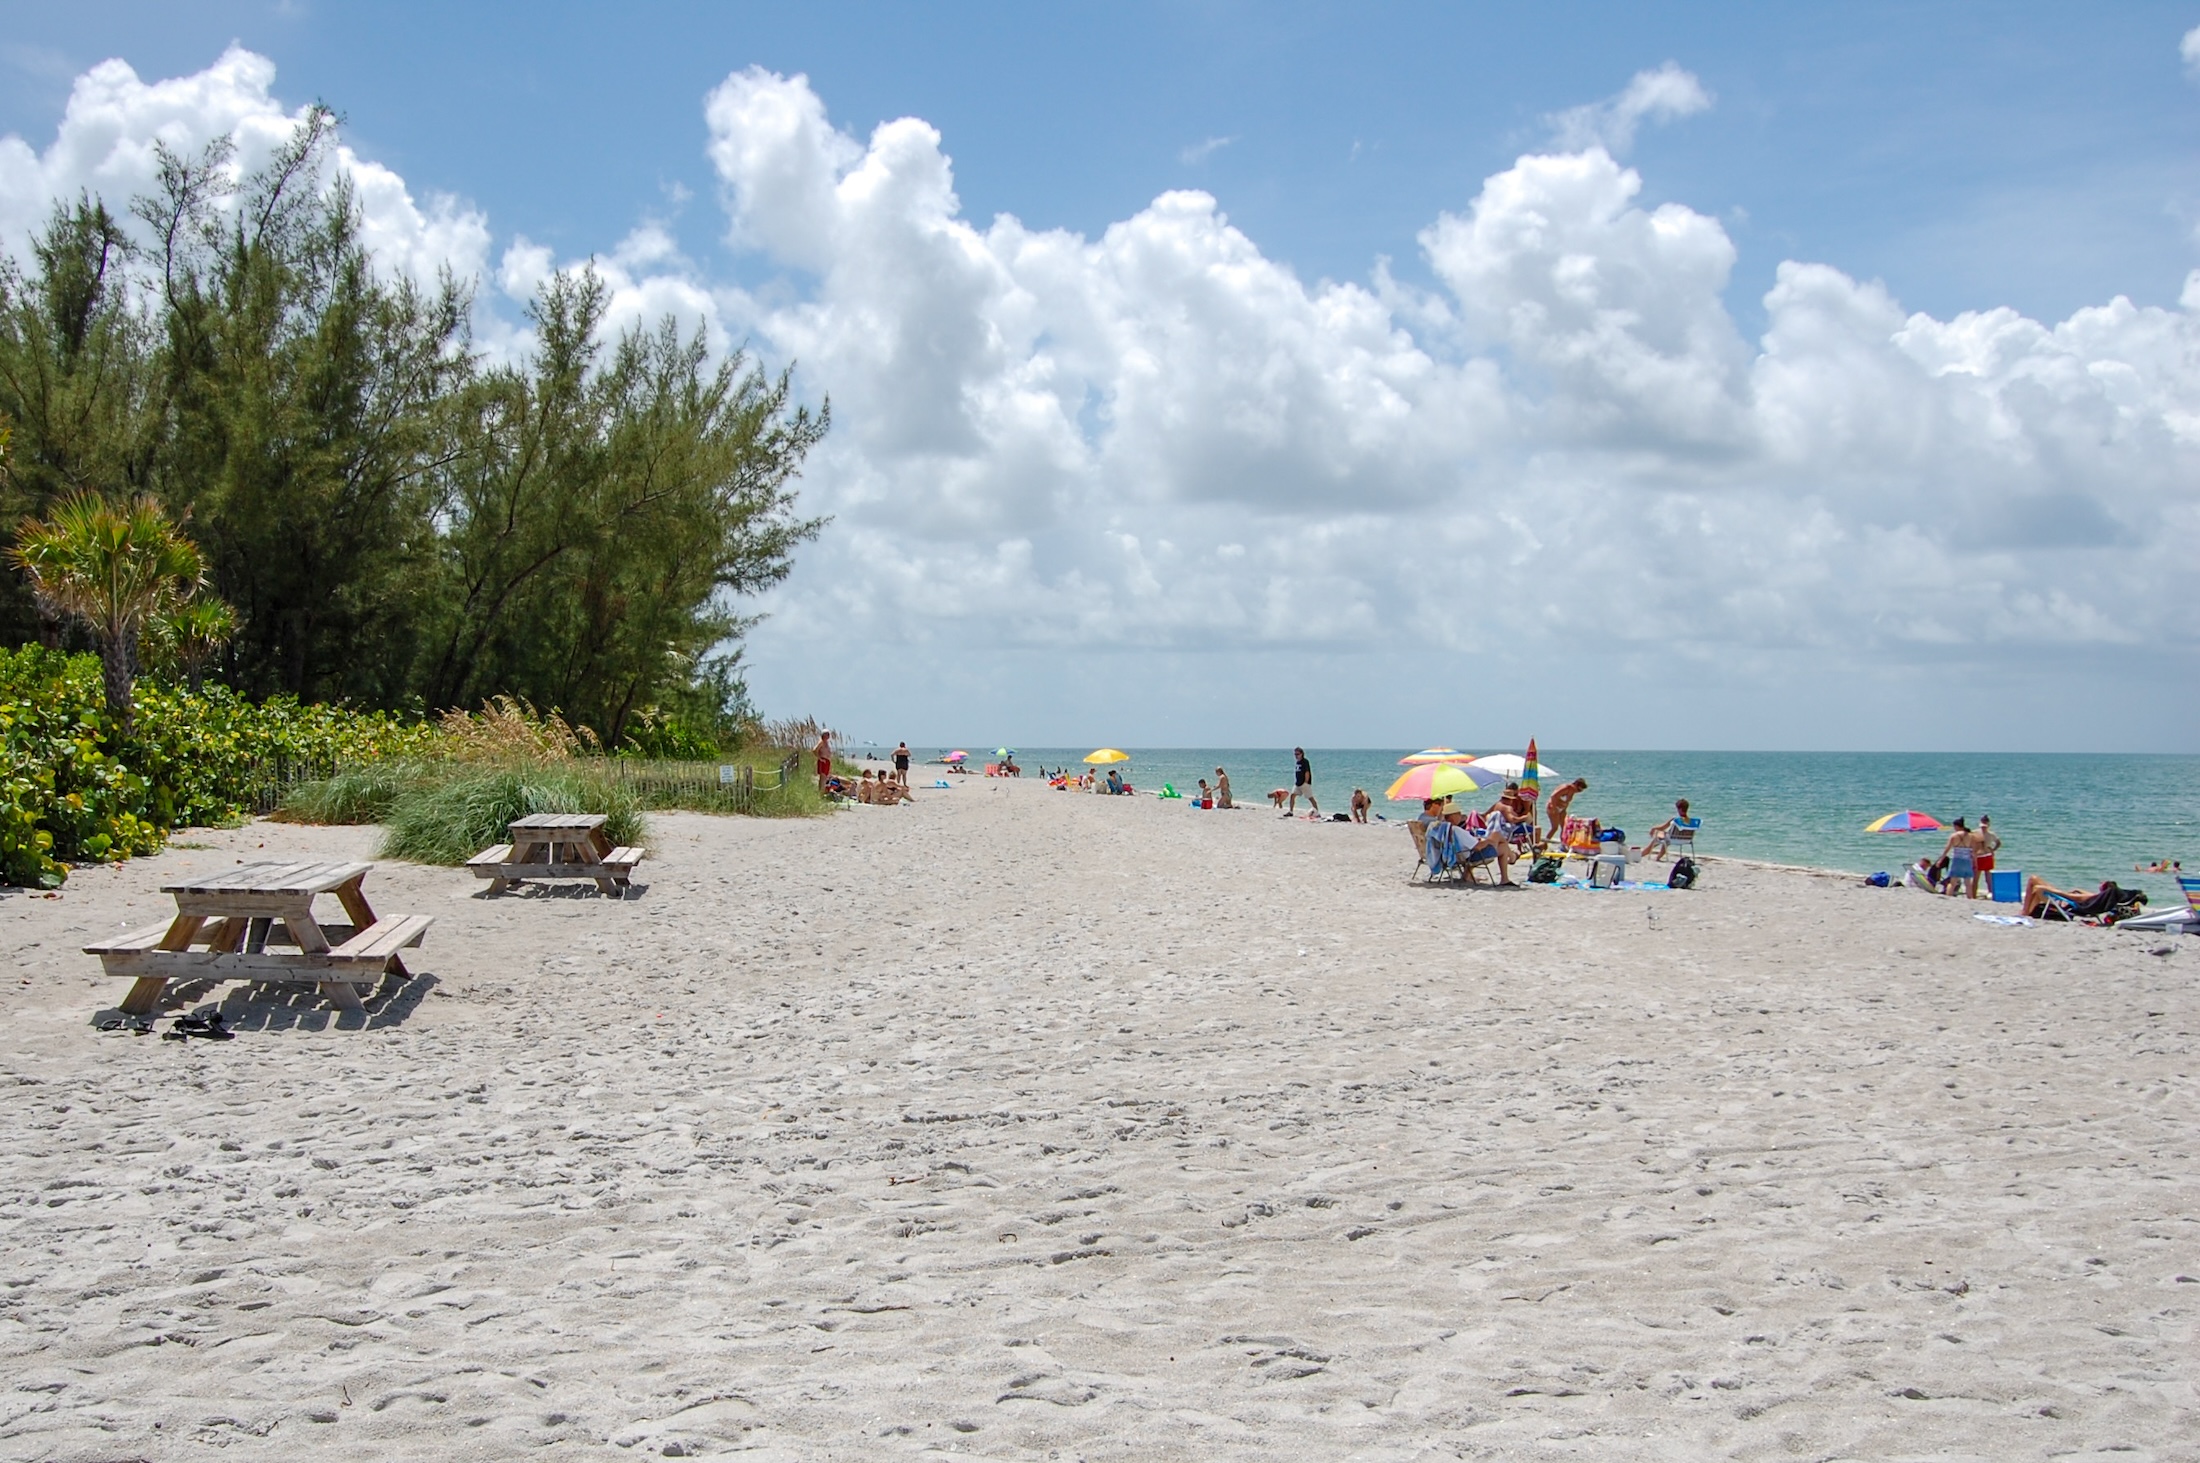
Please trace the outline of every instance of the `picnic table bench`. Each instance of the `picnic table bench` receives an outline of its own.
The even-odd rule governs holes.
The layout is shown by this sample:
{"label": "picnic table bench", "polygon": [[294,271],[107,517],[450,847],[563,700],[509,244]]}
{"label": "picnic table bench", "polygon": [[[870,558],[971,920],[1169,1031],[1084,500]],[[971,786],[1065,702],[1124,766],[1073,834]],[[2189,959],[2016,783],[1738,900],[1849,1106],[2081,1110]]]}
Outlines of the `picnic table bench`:
{"label": "picnic table bench", "polygon": [[[228,979],[311,984],[341,1009],[361,1009],[361,995],[385,974],[409,975],[398,952],[420,945],[433,917],[417,915],[377,918],[361,888],[371,863],[255,862],[205,877],[162,886],[177,902],[175,918],[83,947],[86,953],[99,956],[107,975],[132,977],[136,981],[120,1006],[128,1014],[150,1014],[169,980]],[[312,912],[316,896],[334,895],[351,922],[322,924]],[[278,923],[285,938],[276,948],[269,948]]]}
{"label": "picnic table bench", "polygon": [[614,846],[602,830],[607,818],[600,814],[532,814],[513,821],[508,828],[509,843],[488,848],[466,862],[475,875],[490,880],[490,893],[500,892],[526,879],[592,878],[606,895],[619,896],[630,886],[633,869],[645,855],[641,847]]}

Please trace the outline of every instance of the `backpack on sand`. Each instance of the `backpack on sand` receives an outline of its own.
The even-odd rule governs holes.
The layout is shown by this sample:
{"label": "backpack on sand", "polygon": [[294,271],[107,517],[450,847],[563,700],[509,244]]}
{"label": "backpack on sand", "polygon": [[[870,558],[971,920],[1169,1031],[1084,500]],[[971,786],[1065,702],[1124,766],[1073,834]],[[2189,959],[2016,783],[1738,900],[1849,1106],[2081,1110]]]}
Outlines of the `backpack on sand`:
{"label": "backpack on sand", "polygon": [[1673,865],[1668,875],[1667,885],[1669,889],[1679,890],[1692,888],[1698,879],[1698,867],[1691,857],[1683,855]]}
{"label": "backpack on sand", "polygon": [[1528,882],[1538,884],[1554,884],[1560,876],[1563,862],[1557,858],[1539,857],[1534,862],[1527,877]]}

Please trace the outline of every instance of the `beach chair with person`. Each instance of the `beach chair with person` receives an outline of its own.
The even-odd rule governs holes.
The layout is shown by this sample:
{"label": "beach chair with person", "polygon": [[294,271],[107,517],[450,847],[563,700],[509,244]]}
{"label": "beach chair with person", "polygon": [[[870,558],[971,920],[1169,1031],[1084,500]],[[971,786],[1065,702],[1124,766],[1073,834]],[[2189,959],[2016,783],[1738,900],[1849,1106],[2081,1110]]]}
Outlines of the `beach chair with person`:
{"label": "beach chair with person", "polygon": [[1642,850],[1643,859],[1677,859],[1681,853],[1694,855],[1696,838],[1701,826],[1701,819],[1690,815],[1689,799],[1676,799],[1674,817],[1652,829],[1650,838]]}

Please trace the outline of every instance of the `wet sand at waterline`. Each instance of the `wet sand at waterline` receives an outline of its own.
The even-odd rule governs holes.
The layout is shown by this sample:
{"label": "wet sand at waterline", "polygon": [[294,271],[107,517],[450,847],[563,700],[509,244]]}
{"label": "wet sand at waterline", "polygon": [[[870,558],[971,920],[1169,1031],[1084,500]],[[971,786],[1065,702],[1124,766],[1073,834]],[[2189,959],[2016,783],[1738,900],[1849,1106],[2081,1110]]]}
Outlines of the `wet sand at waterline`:
{"label": "wet sand at waterline", "polygon": [[376,831],[252,824],[119,868],[78,871],[61,899],[0,898],[10,969],[0,1016],[0,1457],[30,1459],[562,1456],[1142,1458],[2200,1457],[2200,1213],[2194,1049],[2200,941],[2079,929],[1989,927],[1965,903],[1713,859],[1692,893],[1419,889],[1402,828],[1320,825],[971,780],[907,806],[788,823],[658,815],[636,898],[610,903],[585,884],[485,899],[466,872],[384,863],[367,880],[377,911],[436,916],[410,985],[377,994],[363,1022],[238,985],[214,991],[240,1035],[219,1045],[97,1032],[121,992],[77,946],[172,909],[160,884],[255,857],[368,856]]}

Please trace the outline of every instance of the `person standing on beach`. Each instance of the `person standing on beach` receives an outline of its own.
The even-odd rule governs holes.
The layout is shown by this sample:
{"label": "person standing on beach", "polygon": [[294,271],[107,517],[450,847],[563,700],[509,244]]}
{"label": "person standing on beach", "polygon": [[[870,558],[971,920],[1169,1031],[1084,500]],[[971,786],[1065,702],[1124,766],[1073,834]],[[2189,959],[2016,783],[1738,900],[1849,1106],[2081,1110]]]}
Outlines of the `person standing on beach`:
{"label": "person standing on beach", "polygon": [[897,746],[893,754],[892,761],[895,772],[895,780],[902,788],[907,789],[909,784],[908,775],[911,757],[907,741],[902,741]]}
{"label": "person standing on beach", "polygon": [[828,781],[832,773],[831,732],[821,728],[814,752],[814,767],[820,797],[826,796]]}
{"label": "person standing on beach", "polygon": [[1976,863],[1979,877],[1985,882],[1989,898],[1993,897],[1991,874],[1995,866],[1995,856],[2002,842],[1992,828],[1990,815],[1981,815],[1975,837],[1978,852]]}
{"label": "person standing on beach", "polygon": [[1228,809],[1233,806],[1229,779],[1224,769],[1219,766],[1215,770],[1217,780],[1215,788],[1216,807],[1222,809]]}
{"label": "person standing on beach", "polygon": [[1942,852],[1948,866],[1941,892],[1953,897],[1960,885],[1964,898],[1977,899],[1978,874],[1977,859],[1979,849],[1976,835],[1959,816],[1954,821],[1952,830]]}
{"label": "person standing on beach", "polygon": [[1586,778],[1577,778],[1552,790],[1545,810],[1551,840],[1557,840],[1561,835],[1565,818],[1571,803],[1578,794],[1587,790],[1589,785]]}
{"label": "person standing on beach", "polygon": [[1295,767],[1294,784],[1284,816],[1288,817],[1295,813],[1296,803],[1299,797],[1304,796],[1315,814],[1319,813],[1318,803],[1315,799],[1312,768],[1303,748],[1294,748]]}

